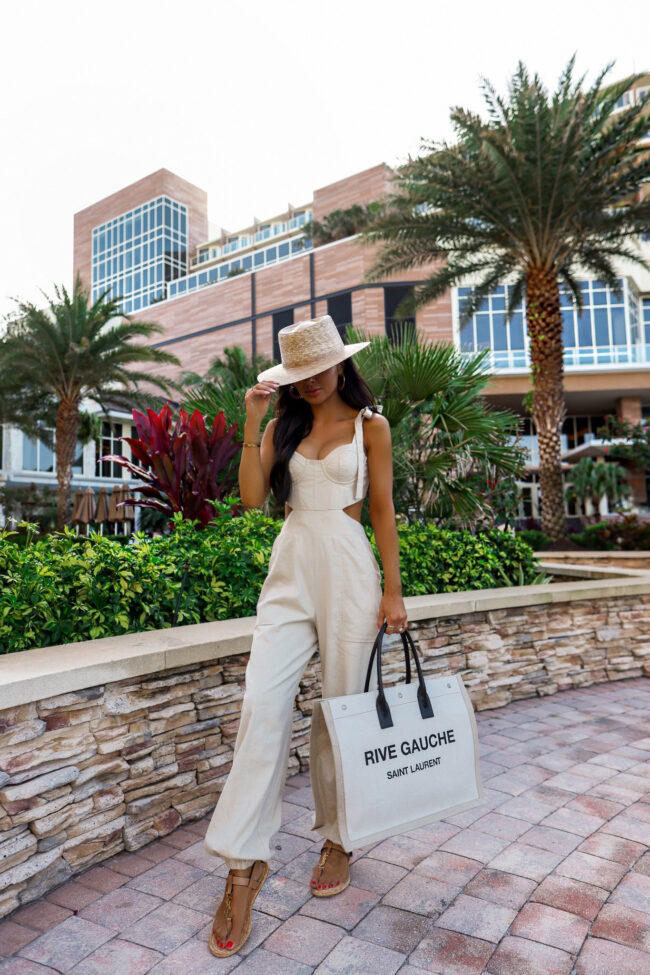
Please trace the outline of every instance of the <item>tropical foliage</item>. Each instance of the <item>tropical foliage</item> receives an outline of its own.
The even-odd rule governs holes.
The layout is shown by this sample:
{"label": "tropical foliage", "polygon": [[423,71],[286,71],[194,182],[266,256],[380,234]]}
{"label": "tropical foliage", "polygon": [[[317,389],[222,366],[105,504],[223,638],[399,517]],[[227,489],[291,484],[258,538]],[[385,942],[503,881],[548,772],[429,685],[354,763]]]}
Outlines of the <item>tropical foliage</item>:
{"label": "tropical foliage", "polygon": [[133,461],[121,455],[108,455],[100,459],[115,462],[129,471],[134,478],[144,482],[144,486],[133,487],[144,497],[131,500],[134,505],[160,512],[170,517],[179,511],[185,519],[195,520],[202,529],[215,518],[214,501],[219,501],[232,492],[237,480],[237,470],[233,462],[240,450],[240,445],[234,438],[237,428],[234,424],[227,428],[224,413],[216,414],[208,434],[202,414],[196,409],[190,417],[185,410],[180,409],[178,418],[172,428],[172,411],[166,403],[159,414],[148,408],[146,416],[134,409],[132,414],[138,438],[121,437],[131,448]]}
{"label": "tropical foliage", "polygon": [[650,550],[650,521],[642,521],[636,514],[630,514],[620,518],[615,518],[586,527],[581,533],[577,533],[571,536],[576,543],[588,549],[603,550],[624,550],[628,551],[645,550]]}
{"label": "tropical foliage", "polygon": [[138,392],[138,384],[145,383],[169,393],[173,384],[155,373],[154,366],[179,364],[176,356],[146,344],[161,328],[155,324],[131,320],[122,314],[117,301],[107,298],[106,291],[93,302],[78,276],[71,294],[62,286],[55,286],[55,298],[46,298],[47,306],[42,309],[30,302],[18,301],[16,314],[8,321],[6,334],[0,338],[0,421],[13,423],[31,435],[38,435],[40,422],[53,423],[56,431],[56,456],[58,495],[57,525],[59,530],[69,523],[71,511],[71,472],[80,426],[81,402],[87,398],[107,411],[109,406],[127,408],[144,399]]}
{"label": "tropical foliage", "polygon": [[257,382],[257,374],[274,364],[274,360],[262,355],[257,355],[253,363],[240,346],[225,347],[222,354],[213,359],[206,373],[202,376],[192,373],[185,373],[181,381],[182,391],[182,402],[186,408],[200,411],[210,422],[218,413],[223,412],[239,430],[243,430],[245,422],[245,408],[244,397],[246,390]]}
{"label": "tropical foliage", "polygon": [[57,493],[54,488],[33,484],[6,484],[0,485],[0,504],[3,510],[5,523],[11,526],[14,522],[21,521],[36,524],[42,532],[52,528],[56,525],[57,505]]}
{"label": "tropical foliage", "polygon": [[601,460],[597,461],[588,457],[584,457],[574,465],[568,475],[565,489],[567,500],[576,501],[581,505],[584,521],[590,520],[586,513],[586,502],[590,501],[593,511],[591,519],[595,521],[599,519],[599,506],[602,499],[607,498],[611,508],[617,508],[622,500],[629,495],[630,489],[625,480],[625,471],[616,463],[607,463]]}
{"label": "tropical foliage", "polygon": [[612,445],[604,448],[610,458],[628,462],[631,467],[643,470],[650,469],[650,427],[647,423],[641,422],[635,423],[610,416],[606,418],[605,425],[597,431],[597,436]]}
{"label": "tropical foliage", "polygon": [[511,520],[515,513],[506,510],[509,503],[505,495],[512,492],[515,477],[523,474],[525,453],[514,442],[520,421],[514,414],[490,408],[482,395],[490,377],[485,352],[465,358],[449,343],[432,343],[415,330],[406,329],[398,341],[391,343],[386,336],[367,335],[349,326],[346,339],[351,342],[369,340],[370,344],[356,355],[357,365],[391,425],[394,472],[394,495],[396,511],[412,521],[432,521],[440,525],[484,527]]}
{"label": "tropical foliage", "polygon": [[322,221],[312,220],[303,226],[303,232],[307,238],[311,238],[314,246],[318,246],[355,235],[369,226],[379,216],[385,211],[385,204],[381,201],[364,204],[355,204],[347,208],[334,210],[325,216]]}
{"label": "tropical foliage", "polygon": [[616,258],[645,266],[634,243],[637,235],[650,231],[650,198],[636,191],[650,176],[650,154],[638,143],[647,132],[650,94],[619,111],[619,99],[640,75],[605,87],[606,68],[587,89],[582,78],[575,80],[573,57],[563,72],[555,92],[549,93],[540,79],[520,62],[504,98],[485,80],[486,118],[460,107],[450,112],[456,138],[452,143],[424,141],[420,155],[402,167],[385,213],[365,233],[365,239],[382,245],[367,278],[381,281],[391,273],[434,263],[435,269],[414,292],[414,305],[420,307],[442,296],[453,285],[476,283],[463,309],[463,321],[468,320],[497,285],[510,280],[508,317],[525,297],[532,375],[532,413],[539,444],[543,527],[553,542],[564,533],[563,491],[560,434],[565,411],[563,384],[563,322],[560,309],[560,285],[568,289],[580,311],[583,305],[577,273],[590,272],[616,290]]}
{"label": "tropical foliage", "polygon": [[[12,533],[0,533],[0,653],[172,626],[177,604],[179,625],[253,615],[267,569],[273,543],[283,523],[265,516],[259,508],[239,513],[236,497],[214,504],[220,517],[202,531],[176,513],[173,532],[167,536],[151,539],[138,532],[126,546],[94,533],[83,538],[69,530],[38,539],[25,548],[14,545]],[[509,533],[492,531],[481,534],[443,531],[430,524],[398,525],[404,595],[412,595],[504,586],[503,572],[508,578],[532,583],[539,573],[530,548]],[[180,601],[179,596],[187,563],[189,567]],[[367,534],[379,558],[372,533]]]}

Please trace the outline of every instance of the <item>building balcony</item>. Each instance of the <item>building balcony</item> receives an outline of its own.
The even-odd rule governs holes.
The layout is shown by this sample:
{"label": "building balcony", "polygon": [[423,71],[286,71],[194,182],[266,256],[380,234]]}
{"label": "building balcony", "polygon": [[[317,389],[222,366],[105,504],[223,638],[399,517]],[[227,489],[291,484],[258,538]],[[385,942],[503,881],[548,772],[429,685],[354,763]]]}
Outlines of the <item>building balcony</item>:
{"label": "building balcony", "polygon": [[[650,345],[641,344],[633,345],[592,346],[565,348],[564,355],[564,367],[568,372],[593,371],[609,371],[629,368],[650,367]],[[510,373],[524,373],[530,371],[530,358],[528,350],[489,350],[488,364],[492,372],[499,374]],[[466,356],[475,356],[476,351],[462,353]]]}

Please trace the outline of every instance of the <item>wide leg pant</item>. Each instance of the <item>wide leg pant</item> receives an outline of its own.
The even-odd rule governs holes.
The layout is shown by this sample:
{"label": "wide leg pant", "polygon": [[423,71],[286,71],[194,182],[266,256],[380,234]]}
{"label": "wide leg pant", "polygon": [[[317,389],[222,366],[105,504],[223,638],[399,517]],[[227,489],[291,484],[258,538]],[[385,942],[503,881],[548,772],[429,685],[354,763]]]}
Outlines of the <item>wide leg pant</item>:
{"label": "wide leg pant", "polygon": [[[232,767],[210,822],[204,842],[205,851],[222,857],[230,869],[244,869],[258,859],[267,861],[271,858],[270,841],[281,825],[281,806],[291,740],[293,706],[302,673],[317,648],[320,654],[323,698],[363,691],[369,655],[376,634],[381,592],[379,567],[362,525],[342,510],[291,510],[273,545],[268,572],[257,603],[257,618],[245,680],[245,690]],[[335,842],[341,842],[335,817],[322,824],[311,823],[313,829]],[[370,687],[376,688],[375,674]]]}

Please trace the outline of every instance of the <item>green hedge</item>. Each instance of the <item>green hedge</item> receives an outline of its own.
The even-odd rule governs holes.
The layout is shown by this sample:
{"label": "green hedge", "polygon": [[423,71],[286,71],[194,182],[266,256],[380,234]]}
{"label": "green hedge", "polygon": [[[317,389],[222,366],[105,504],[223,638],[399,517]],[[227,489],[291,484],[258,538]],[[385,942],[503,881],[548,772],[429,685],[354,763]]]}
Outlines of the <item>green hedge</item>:
{"label": "green hedge", "polygon": [[549,537],[544,531],[533,529],[523,529],[517,533],[519,537],[535,551],[539,551],[545,549],[549,542]]}
{"label": "green hedge", "polygon": [[[181,600],[178,625],[253,615],[274,540],[282,524],[254,508],[237,517],[224,512],[216,525],[200,531],[181,521],[171,535],[152,539],[138,533],[127,546],[95,534],[83,540],[73,533],[48,535],[23,548],[0,534],[0,653],[166,627],[171,625],[186,561],[190,566]],[[538,571],[531,548],[509,534],[495,531],[473,536],[468,532],[443,531],[429,525],[398,525],[404,596],[485,588],[534,581]],[[371,531],[367,529],[375,554],[379,558]]]}
{"label": "green hedge", "polygon": [[597,550],[642,551],[650,550],[650,522],[640,520],[635,514],[588,526],[581,533],[577,533],[571,536],[572,540],[584,548]]}

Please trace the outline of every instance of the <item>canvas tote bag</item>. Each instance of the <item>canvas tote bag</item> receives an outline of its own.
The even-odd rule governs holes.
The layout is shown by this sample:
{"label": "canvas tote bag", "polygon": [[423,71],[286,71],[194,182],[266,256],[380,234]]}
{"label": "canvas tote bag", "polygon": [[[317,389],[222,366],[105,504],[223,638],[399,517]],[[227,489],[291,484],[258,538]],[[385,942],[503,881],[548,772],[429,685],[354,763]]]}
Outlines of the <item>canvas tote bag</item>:
{"label": "canvas tote bag", "polygon": [[[310,743],[311,784],[316,804],[312,829],[329,829],[335,836],[337,825],[343,846],[348,850],[398,834],[481,804],[485,799],[479,771],[477,731],[473,707],[460,675],[424,679],[416,648],[407,629],[401,635],[404,650],[406,683],[384,688],[382,677],[382,642],[387,623],[382,624],[372,648],[363,693],[321,699],[314,702]],[[368,691],[374,659],[376,659],[377,689]],[[410,654],[416,663],[417,679],[411,682]]]}

